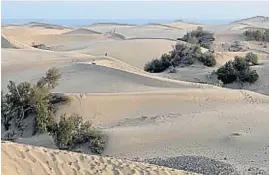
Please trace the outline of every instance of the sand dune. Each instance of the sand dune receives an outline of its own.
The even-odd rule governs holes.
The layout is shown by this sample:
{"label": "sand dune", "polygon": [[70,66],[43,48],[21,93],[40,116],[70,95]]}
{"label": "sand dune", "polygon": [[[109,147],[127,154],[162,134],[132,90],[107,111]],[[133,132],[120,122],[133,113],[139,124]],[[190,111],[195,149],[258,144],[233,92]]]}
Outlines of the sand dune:
{"label": "sand dune", "polygon": [[68,29],[69,27],[59,25],[46,23],[38,22],[30,22],[26,24],[23,25],[31,28],[37,28],[52,29],[61,29],[59,30],[64,29]]}
{"label": "sand dune", "polygon": [[[149,92],[140,92],[120,93],[112,94],[108,93],[86,94],[88,93],[82,94],[74,95],[74,100],[71,104],[64,107],[60,111],[78,112],[90,120],[94,115],[97,121],[106,122],[117,120],[122,117],[127,118],[131,118],[137,116],[165,113],[173,112],[178,113],[184,113],[184,111],[188,111],[192,113],[196,108],[204,107],[210,110],[210,105],[216,105],[216,103],[222,106],[229,106],[228,102],[233,102],[239,104],[252,104],[256,103],[255,101],[263,103],[268,103],[268,97],[257,94],[251,99],[247,99],[241,91],[217,88],[184,88],[184,86],[180,89],[161,89],[157,91]],[[121,105],[121,111],[118,111],[118,105]],[[186,108],[188,105],[194,108]],[[100,106],[97,102],[103,103]],[[104,99],[111,99],[108,101]]]}
{"label": "sand dune", "polygon": [[69,153],[69,152],[30,146],[17,144],[9,142],[1,143],[2,149],[2,161],[2,170],[2,174],[7,175],[24,175],[34,175],[38,172],[39,175],[56,174],[64,174],[68,175],[73,174],[105,174],[109,175],[126,174],[165,174],[190,175],[195,173],[190,173],[182,171],[158,166],[149,164],[133,162],[126,160],[122,160],[110,157],[104,157],[74,153]]}
{"label": "sand dune", "polygon": [[144,37],[159,38],[164,37],[174,39],[181,37],[185,34],[186,30],[181,30],[177,28],[180,28],[175,26],[167,27],[167,25],[163,26],[162,25],[158,25],[152,24],[154,25],[149,24],[149,25],[138,26],[130,28],[122,28],[116,29],[116,31],[124,35],[128,38],[139,37]]}
{"label": "sand dune", "polygon": [[172,49],[172,45],[173,45],[177,42],[173,41],[170,41],[162,39],[142,39],[144,40],[137,39],[139,40],[124,40],[120,41],[116,40],[112,41],[112,40],[105,42],[101,42],[95,43],[93,47],[89,47],[85,49],[81,50],[79,50],[79,52],[84,53],[88,53],[94,55],[103,55],[108,52],[108,56],[114,57],[120,60],[137,67],[142,68],[143,68],[145,63],[155,58],[159,57],[164,53],[166,53]]}
{"label": "sand dune", "polygon": [[[40,77],[41,77],[46,70],[53,66],[59,68],[62,75],[59,86],[54,90],[58,92],[66,92],[70,93],[77,92],[81,93],[94,92],[131,92],[144,91],[157,90],[161,88],[183,88],[200,87],[200,85],[171,80],[159,77],[147,73],[140,69],[118,60],[114,58],[108,57],[107,58],[76,53],[57,52],[38,50],[3,50],[2,54],[4,58],[2,61],[2,75],[6,75],[2,79],[2,88],[6,89],[7,82],[12,79],[16,82],[20,80],[35,82]],[[9,69],[11,65],[21,73],[15,78],[13,72]],[[34,65],[34,68],[30,69],[28,68]],[[20,57],[25,57],[24,61]],[[202,85],[209,88],[210,86]]]}
{"label": "sand dune", "polygon": [[99,32],[93,30],[82,28],[77,28],[79,29],[75,29],[75,30],[64,33],[63,34],[68,35],[72,34],[70,35],[85,34],[101,34],[103,33]]}
{"label": "sand dune", "polygon": [[[112,67],[100,57],[94,57],[85,55],[62,53],[30,51],[22,51],[16,52],[7,50],[2,53],[7,59],[3,61],[2,74],[6,76],[2,78],[2,88],[5,89],[8,81],[12,79],[17,82],[22,79],[26,81],[35,82],[46,70],[53,66],[59,68],[62,75],[59,86],[54,90],[58,92],[77,92],[81,93],[94,92],[123,92],[146,91],[162,88],[169,88],[194,87],[200,85],[194,85],[183,82],[181,82],[155,77],[146,73],[143,71],[118,61],[111,59],[111,63],[115,65]],[[14,74],[10,71],[9,66],[18,67],[19,76],[12,78]],[[29,58],[18,62],[19,58],[24,54]],[[29,69],[29,66],[35,66],[35,69]],[[6,56],[12,54],[12,56]],[[38,58],[34,57],[38,55]],[[95,64],[91,63],[95,62]]]}

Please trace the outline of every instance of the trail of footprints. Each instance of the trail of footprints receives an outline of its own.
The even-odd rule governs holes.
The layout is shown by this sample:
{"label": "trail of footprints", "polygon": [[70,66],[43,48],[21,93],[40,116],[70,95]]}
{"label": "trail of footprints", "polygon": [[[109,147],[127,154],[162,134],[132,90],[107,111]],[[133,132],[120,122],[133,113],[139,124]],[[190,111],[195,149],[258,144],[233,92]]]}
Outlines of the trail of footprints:
{"label": "trail of footprints", "polygon": [[258,105],[258,100],[256,99],[251,95],[247,92],[245,91],[240,91],[240,93],[244,96],[244,100],[248,103],[254,105]]}

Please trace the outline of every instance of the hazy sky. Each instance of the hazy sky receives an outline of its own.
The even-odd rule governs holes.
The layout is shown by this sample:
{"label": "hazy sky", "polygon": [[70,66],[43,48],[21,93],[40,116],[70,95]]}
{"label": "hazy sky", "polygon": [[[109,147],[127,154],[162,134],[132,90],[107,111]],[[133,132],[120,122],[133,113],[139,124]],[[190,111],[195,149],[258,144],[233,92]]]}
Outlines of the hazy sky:
{"label": "hazy sky", "polygon": [[240,1],[236,2],[209,2],[211,1],[205,2],[185,2],[173,1],[169,2],[165,1],[154,1],[156,2],[149,1],[145,2],[141,1],[106,1],[108,2],[88,1],[81,2],[75,1],[6,1],[2,1],[2,18],[7,19],[7,18],[20,19],[20,18],[27,19],[102,19],[189,19],[193,20],[206,19],[239,19],[258,15],[269,16],[269,1],[258,2],[254,1],[250,2],[248,1],[244,2]]}

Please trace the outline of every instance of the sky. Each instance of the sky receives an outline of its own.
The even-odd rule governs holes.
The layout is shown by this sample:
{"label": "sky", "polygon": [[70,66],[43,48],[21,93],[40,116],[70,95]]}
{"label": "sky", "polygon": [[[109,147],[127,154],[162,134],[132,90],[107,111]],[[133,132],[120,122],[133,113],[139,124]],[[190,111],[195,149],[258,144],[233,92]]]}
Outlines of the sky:
{"label": "sky", "polygon": [[198,1],[155,1],[83,1],[14,1],[2,0],[2,19],[78,19],[175,19],[180,19],[194,21],[216,19],[229,19],[236,20],[254,16],[269,16],[269,1],[251,1],[253,2],[247,1],[244,2],[240,1],[235,2],[215,1],[208,1],[204,2]]}

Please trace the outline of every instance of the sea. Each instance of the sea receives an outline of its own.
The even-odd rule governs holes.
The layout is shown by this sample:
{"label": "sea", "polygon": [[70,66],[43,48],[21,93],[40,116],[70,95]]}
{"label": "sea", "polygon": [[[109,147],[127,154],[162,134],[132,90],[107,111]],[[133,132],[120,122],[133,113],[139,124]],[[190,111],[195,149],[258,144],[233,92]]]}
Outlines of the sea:
{"label": "sea", "polygon": [[[11,24],[23,24],[31,22],[40,22],[68,26],[72,27],[73,26],[81,26],[90,25],[96,23],[117,23],[124,24],[141,25],[151,23],[167,23],[179,20],[177,19],[2,19],[1,22],[2,25]],[[225,24],[230,23],[238,19],[203,19],[195,20],[187,19],[183,19],[182,21],[191,23],[200,24]]]}

